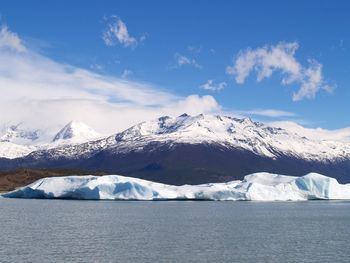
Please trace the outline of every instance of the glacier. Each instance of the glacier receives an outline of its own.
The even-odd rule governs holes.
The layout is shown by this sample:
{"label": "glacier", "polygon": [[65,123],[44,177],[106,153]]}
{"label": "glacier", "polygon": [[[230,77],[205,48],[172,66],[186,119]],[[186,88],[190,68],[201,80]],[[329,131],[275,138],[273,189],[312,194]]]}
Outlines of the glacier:
{"label": "glacier", "polygon": [[2,197],[9,198],[75,199],[84,200],[198,200],[233,201],[292,201],[315,200],[350,200],[350,184],[339,184],[336,179],[315,173],[310,173],[304,176],[300,177],[289,176],[262,172],[263,173],[256,173],[245,176],[243,180],[238,180],[225,183],[212,183],[197,185],[187,185],[177,186],[158,183],[145,180],[117,175],[94,176],[90,175],[86,176],[77,176],[53,177],[40,179],[29,185],[7,193],[2,194]]}

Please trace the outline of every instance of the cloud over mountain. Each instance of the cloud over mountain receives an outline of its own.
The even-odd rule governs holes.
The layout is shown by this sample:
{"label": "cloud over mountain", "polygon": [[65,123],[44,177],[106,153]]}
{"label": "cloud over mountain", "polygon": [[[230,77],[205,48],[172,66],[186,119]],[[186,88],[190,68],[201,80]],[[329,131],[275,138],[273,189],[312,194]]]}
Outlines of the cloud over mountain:
{"label": "cloud over mountain", "polygon": [[2,27],[0,31],[0,80],[1,92],[6,95],[0,97],[0,111],[7,113],[0,116],[0,123],[16,123],[24,121],[36,127],[56,129],[72,119],[80,120],[90,125],[100,132],[105,133],[111,133],[126,128],[135,123],[163,115],[177,115],[186,112],[193,114],[215,111],[221,108],[212,96],[201,96],[195,95],[187,97],[178,96],[154,85],[146,83],[133,81],[101,74],[82,68],[58,62],[46,56],[25,47],[18,35],[12,32],[6,27]]}

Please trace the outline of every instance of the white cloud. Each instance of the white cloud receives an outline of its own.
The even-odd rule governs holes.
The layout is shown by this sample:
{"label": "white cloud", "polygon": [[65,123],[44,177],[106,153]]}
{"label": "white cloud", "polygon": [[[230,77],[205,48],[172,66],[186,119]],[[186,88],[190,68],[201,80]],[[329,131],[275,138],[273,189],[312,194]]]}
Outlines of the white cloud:
{"label": "white cloud", "polygon": [[15,51],[21,52],[25,52],[27,50],[26,49],[21,40],[16,33],[9,31],[7,26],[6,25],[2,25],[0,29],[0,48],[6,48],[11,49]]}
{"label": "white cloud", "polygon": [[285,111],[273,109],[252,109],[254,110],[241,111],[237,111],[237,113],[247,115],[251,115],[269,117],[291,117],[296,116],[296,114],[292,112]]}
{"label": "white cloud", "polygon": [[100,132],[108,134],[127,128],[135,123],[165,115],[175,116],[186,112],[190,114],[216,112],[221,109],[212,96],[202,96],[194,95],[187,97],[178,96],[147,83],[137,82],[100,74],[88,70],[57,62],[27,48],[27,52],[17,52],[16,50],[0,49],[0,106],[0,123],[16,123],[23,122],[32,127],[48,129],[57,129],[73,119],[85,122]]}
{"label": "white cloud", "polygon": [[293,100],[298,101],[307,98],[314,98],[319,90],[323,89],[329,92],[333,88],[324,82],[322,71],[322,65],[315,60],[309,60],[309,66],[305,67],[300,64],[295,57],[295,53],[299,46],[296,42],[285,43],[284,41],[274,46],[265,46],[261,48],[253,49],[248,49],[240,52],[235,59],[233,66],[228,66],[226,69],[226,73],[230,75],[234,75],[237,83],[243,84],[252,71],[256,71],[257,75],[257,81],[259,82],[265,78],[270,77],[274,72],[278,71],[282,73],[282,79],[281,83],[284,85],[293,84],[299,84],[300,86],[299,90],[293,94]]}
{"label": "white cloud", "polygon": [[138,40],[134,37],[131,36],[128,31],[126,24],[117,16],[111,16],[110,18],[106,19],[107,21],[107,27],[103,33],[102,37],[104,41],[107,46],[113,46],[118,42],[124,46],[127,47],[135,47],[138,45],[139,41],[142,42],[147,38],[148,34],[144,33],[140,38],[140,40]]}
{"label": "white cloud", "polygon": [[128,78],[129,76],[133,74],[133,71],[126,69],[125,69],[122,74],[121,77],[124,79]]}
{"label": "white cloud", "polygon": [[343,141],[350,141],[350,127],[346,128],[338,129],[334,130],[330,130],[319,128],[306,128],[294,122],[290,121],[280,121],[276,122],[273,122],[269,123],[271,126],[283,128],[284,129],[293,132],[310,139],[326,140]]}
{"label": "white cloud", "polygon": [[98,64],[91,64],[90,67],[92,70],[103,70],[104,67],[102,65]]}
{"label": "white cloud", "polygon": [[198,69],[201,69],[202,67],[195,59],[189,58],[185,56],[178,53],[176,53],[174,57],[176,62],[176,66],[179,67],[183,67],[181,66],[187,65],[192,66]]}
{"label": "white cloud", "polygon": [[300,89],[295,93],[293,95],[293,100],[296,101],[302,100],[304,98],[314,98],[317,92],[321,89],[328,91],[326,92],[330,92],[335,88],[332,86],[328,85],[324,83],[322,73],[322,65],[316,61],[312,60],[309,60],[310,66],[310,67],[304,70],[304,78],[300,81],[301,83]]}
{"label": "white cloud", "polygon": [[147,33],[143,33],[140,38],[140,42],[144,42],[149,36],[149,34]]}
{"label": "white cloud", "polygon": [[[147,83],[137,82],[93,72],[88,70],[57,62],[45,56],[35,52],[25,47],[19,37],[6,28],[6,34],[18,37],[18,41],[8,43],[21,43],[20,49],[14,48],[10,45],[0,46],[0,110],[0,124],[24,122],[24,125],[33,128],[47,129],[55,132],[71,120],[80,120],[90,125],[99,132],[109,134],[125,129],[139,122],[152,119],[164,115],[176,116],[185,112],[192,115],[203,113],[224,113],[214,97],[193,95],[182,97],[163,90],[156,86]],[[293,116],[286,112],[268,109],[250,110],[250,114],[277,116]],[[348,136],[350,128],[336,131],[336,138],[342,138]],[[5,43],[1,36],[0,43]]]}
{"label": "white cloud", "polygon": [[214,83],[214,81],[213,80],[209,80],[204,84],[199,87],[205,90],[215,91],[219,91],[223,89],[227,86],[227,83],[226,82]]}
{"label": "white cloud", "polygon": [[[216,112],[220,111],[221,107],[220,106],[212,96],[208,95],[204,96],[194,95],[190,95],[184,99],[179,101],[176,103],[177,109],[179,109],[184,113],[192,112],[189,114],[195,115],[200,114],[206,112]],[[171,111],[173,110],[171,108],[176,105],[170,105],[172,106],[168,109]]]}
{"label": "white cloud", "polygon": [[187,47],[188,52],[195,54],[197,54],[201,53],[202,49],[201,47],[191,46],[191,45]]}

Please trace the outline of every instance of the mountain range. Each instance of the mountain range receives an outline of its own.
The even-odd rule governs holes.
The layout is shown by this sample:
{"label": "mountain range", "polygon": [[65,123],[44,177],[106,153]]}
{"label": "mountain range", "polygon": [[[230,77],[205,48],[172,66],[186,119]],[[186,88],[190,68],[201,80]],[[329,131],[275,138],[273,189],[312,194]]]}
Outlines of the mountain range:
{"label": "mountain range", "polygon": [[107,136],[102,136],[83,123],[79,122],[70,122],[51,138],[47,137],[39,130],[26,130],[17,125],[6,127],[0,135],[0,164],[1,170],[11,170],[19,168],[58,168],[81,169],[92,173],[101,172],[119,174],[175,185],[242,180],[245,175],[257,172],[267,172],[300,176],[310,172],[316,172],[336,178],[340,182],[350,182],[350,143],[343,141],[323,140],[316,138],[308,138],[300,134],[284,129],[253,121],[248,118],[237,118],[215,115],[203,115],[191,116],[184,114],[177,117],[164,116],[157,119],[140,123],[122,132]]}
{"label": "mountain range", "polygon": [[70,145],[82,143],[99,138],[102,136],[85,124],[77,121],[71,121],[60,130],[52,137],[44,131],[37,129],[32,130],[24,128],[22,128],[22,124],[4,126],[0,134],[0,157],[4,158],[13,159],[25,156],[34,151],[53,148],[65,145]]}

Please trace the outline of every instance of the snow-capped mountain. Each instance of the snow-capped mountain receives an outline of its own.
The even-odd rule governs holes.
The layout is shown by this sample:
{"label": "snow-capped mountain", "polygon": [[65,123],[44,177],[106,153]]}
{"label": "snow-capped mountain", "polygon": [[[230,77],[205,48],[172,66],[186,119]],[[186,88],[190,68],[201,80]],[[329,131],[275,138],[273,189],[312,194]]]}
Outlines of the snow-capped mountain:
{"label": "snow-capped mountain", "polygon": [[177,118],[163,117],[153,121],[144,122],[132,127],[121,133],[116,135],[116,140],[118,143],[116,149],[124,151],[140,149],[151,142],[176,143],[199,144],[203,143],[216,144],[229,148],[245,149],[259,155],[274,158],[282,153],[288,155],[300,158],[318,160],[329,160],[343,158],[350,158],[350,143],[334,141],[317,140],[317,138],[312,140],[307,138],[280,128],[271,127],[258,122],[255,122],[248,118],[241,119],[221,116],[205,115],[191,116],[184,114]]}
{"label": "snow-capped mountain", "polygon": [[102,136],[85,124],[80,122],[71,121],[60,130],[57,134],[53,136],[49,133],[38,129],[33,130],[22,127],[22,124],[6,126],[3,128],[0,134],[0,157],[12,159],[25,156],[32,152],[39,150],[45,150],[68,144],[72,145],[85,142],[99,138]]}
{"label": "snow-capped mountain", "polygon": [[[211,115],[203,115],[191,116],[184,114],[175,118],[166,116],[153,120],[140,123],[120,133],[105,138],[95,139],[98,135],[89,128],[82,124],[73,122],[64,127],[54,138],[51,144],[33,151],[20,160],[21,167],[60,167],[79,168],[87,170],[98,170],[116,173],[173,184],[213,182],[240,179],[246,174],[263,171],[296,175],[301,175],[310,172],[316,172],[335,177],[342,182],[350,180],[350,176],[346,172],[350,167],[350,142],[310,139],[296,133],[276,127],[272,127],[259,122],[255,122],[248,118],[241,119],[223,116]],[[0,165],[11,168],[14,166],[13,162],[5,162]],[[79,143],[80,139],[85,142]]]}
{"label": "snow-capped mountain", "polygon": [[5,126],[1,129],[0,138],[0,157],[9,158],[13,159],[18,157],[27,155],[32,152],[38,149],[34,146],[39,138],[40,136],[40,130],[30,130],[22,128],[22,123],[14,125]]}
{"label": "snow-capped mountain", "polygon": [[32,144],[38,139],[40,135],[40,131],[38,130],[27,130],[22,128],[20,123],[16,125],[11,125],[3,128],[0,135],[0,142],[7,142],[17,144],[25,145]]}
{"label": "snow-capped mountain", "polygon": [[99,134],[91,128],[84,123],[76,121],[71,121],[58,132],[54,137],[52,141],[52,142],[56,143],[67,144],[72,144],[81,143],[93,140],[98,138],[102,136]]}
{"label": "snow-capped mountain", "polygon": [[[179,144],[208,144],[219,145],[223,147],[245,150],[249,151],[257,155],[272,158],[276,158],[281,154],[299,158],[322,161],[326,161],[338,159],[346,159],[350,158],[350,143],[335,141],[316,140],[317,138],[312,140],[307,138],[280,128],[271,127],[259,122],[255,122],[248,118],[241,119],[221,116],[205,115],[191,116],[184,114],[176,118],[172,118],[167,116],[159,118],[155,120],[143,122],[113,136],[79,145],[60,147],[56,149],[52,149],[52,153],[55,152],[56,157],[78,157],[82,154],[93,153],[102,149],[109,149],[117,153],[122,153],[142,151],[146,146],[152,143],[157,143],[170,145]],[[89,137],[98,137],[91,129],[82,124],[76,125],[70,123],[56,135],[54,141],[66,139],[71,140],[74,133],[71,129],[73,127],[83,127],[78,131],[82,134],[76,137],[88,141]]]}
{"label": "snow-capped mountain", "polygon": [[13,159],[20,157],[25,156],[38,149],[37,147],[28,145],[22,145],[9,142],[5,141],[6,142],[0,142],[0,158],[4,158]]}

